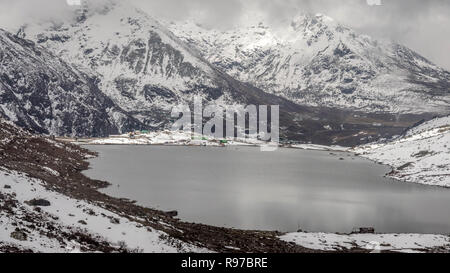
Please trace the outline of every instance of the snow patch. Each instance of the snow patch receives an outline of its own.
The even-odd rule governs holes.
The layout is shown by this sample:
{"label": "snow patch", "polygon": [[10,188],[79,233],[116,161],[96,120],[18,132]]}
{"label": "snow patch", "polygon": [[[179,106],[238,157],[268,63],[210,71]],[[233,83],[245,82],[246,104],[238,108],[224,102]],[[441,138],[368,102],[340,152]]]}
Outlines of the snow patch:
{"label": "snow patch", "polygon": [[357,234],[345,235],[321,233],[290,233],[280,237],[283,241],[291,242],[303,247],[311,249],[329,251],[341,251],[350,250],[354,248],[359,248],[374,252],[384,251],[388,251],[409,253],[426,252],[434,248],[443,248],[450,251],[450,237],[445,235],[433,235],[411,234]]}

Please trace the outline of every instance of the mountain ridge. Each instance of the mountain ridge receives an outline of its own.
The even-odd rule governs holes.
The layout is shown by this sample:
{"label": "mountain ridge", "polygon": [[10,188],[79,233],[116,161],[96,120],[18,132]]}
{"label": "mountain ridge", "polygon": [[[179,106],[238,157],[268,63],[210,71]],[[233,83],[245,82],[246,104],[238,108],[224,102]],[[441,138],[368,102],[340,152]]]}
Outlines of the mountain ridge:
{"label": "mountain ridge", "polygon": [[[162,24],[142,11],[131,6],[112,1],[110,6],[94,10],[84,9],[74,21],[54,23],[45,26],[29,25],[21,29],[21,34],[37,43],[79,70],[98,78],[98,89],[115,105],[150,130],[167,129],[171,121],[170,109],[179,103],[190,104],[194,96],[201,96],[206,103],[213,103],[221,105],[245,104],[266,105],[280,105],[280,118],[282,139],[327,144],[353,145],[368,142],[374,139],[389,137],[399,133],[418,121],[436,115],[428,113],[422,114],[375,113],[364,111],[366,109],[349,109],[317,105],[302,104],[286,96],[265,90],[247,82],[238,80],[229,73],[202,56],[201,50],[184,42]],[[340,50],[345,53],[345,47]]]}
{"label": "mountain ridge", "polygon": [[22,39],[0,28],[0,115],[13,121],[19,125],[39,133],[59,135],[82,136],[103,136],[128,130],[141,125],[135,120],[114,104],[98,90],[95,78],[80,71],[56,57],[45,49],[31,41]]}
{"label": "mountain ridge", "polygon": [[282,96],[297,103],[313,106],[323,106],[363,110],[369,112],[412,113],[425,112],[448,113],[450,101],[450,72],[438,67],[420,55],[401,45],[375,40],[366,35],[360,34],[324,15],[303,14],[281,26],[275,27],[269,26],[261,22],[253,25],[237,27],[227,30],[208,29],[197,24],[191,20],[183,23],[172,22],[168,24],[169,29],[189,44],[200,49],[206,59],[240,81],[248,82],[268,92]]}

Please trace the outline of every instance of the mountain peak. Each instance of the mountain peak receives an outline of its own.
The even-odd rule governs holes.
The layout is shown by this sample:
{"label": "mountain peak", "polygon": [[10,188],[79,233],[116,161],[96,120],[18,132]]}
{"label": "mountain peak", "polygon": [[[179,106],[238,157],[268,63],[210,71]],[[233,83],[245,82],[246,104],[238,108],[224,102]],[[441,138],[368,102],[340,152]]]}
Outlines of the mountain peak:
{"label": "mountain peak", "polygon": [[[450,83],[449,74],[406,47],[383,41],[377,41],[366,35],[359,34],[329,17],[322,14],[308,14],[304,13],[294,17],[290,22],[286,21],[270,26],[265,23],[239,27],[229,30],[221,31],[216,29],[210,30],[186,24],[170,24],[169,29],[192,46],[200,49],[206,59],[239,80],[250,83],[270,93],[280,95],[299,104],[356,109],[363,109],[370,112],[422,112],[433,111],[440,112],[448,109],[449,95],[444,83]],[[439,99],[434,98],[435,94],[440,94]]]}
{"label": "mountain peak", "polygon": [[[295,128],[295,138],[309,140],[318,133],[317,128],[336,128],[333,133],[340,134],[346,130],[347,115],[351,115],[352,111],[362,111],[372,115],[389,113],[432,113],[448,109],[449,100],[448,85],[450,76],[413,52],[405,48],[377,42],[367,37],[358,34],[323,15],[302,15],[289,22],[277,26],[262,22],[226,30],[208,29],[192,22],[184,23],[162,24],[144,12],[122,1],[106,0],[95,6],[85,5],[80,10],[78,20],[68,20],[45,27],[31,24],[24,30],[39,48],[44,48],[54,56],[45,60],[50,64],[59,60],[65,61],[65,65],[45,66],[36,72],[57,69],[68,75],[72,72],[74,81],[63,87],[70,90],[81,81],[89,85],[83,91],[90,91],[98,97],[97,102],[108,101],[108,109],[103,109],[105,118],[111,118],[111,129],[123,128],[121,120],[125,119],[148,128],[159,129],[169,127],[173,105],[190,102],[194,96],[200,96],[206,101],[221,104],[236,104],[279,105],[285,128]],[[351,125],[346,133],[352,134],[350,139],[361,139],[354,131],[356,126]],[[320,138],[324,142],[334,141],[332,133]],[[31,61],[20,67],[25,71],[25,67],[34,65]],[[119,116],[122,111],[130,116]],[[64,85],[64,76],[58,75]],[[369,126],[375,133],[380,130]],[[57,90],[51,95],[58,97]],[[63,92],[58,96],[66,99]],[[93,104],[86,102],[88,108]]]}
{"label": "mountain peak", "polygon": [[320,23],[325,24],[329,24],[336,23],[336,21],[332,18],[326,15],[319,13],[314,14],[308,13],[302,13],[293,17],[292,21],[291,19],[291,24],[296,25],[300,25],[315,24]]}
{"label": "mountain peak", "polygon": [[95,84],[95,78],[76,69],[70,64],[63,61],[44,48],[34,42],[23,39],[15,35],[0,29],[0,57],[2,64],[0,68],[0,117],[4,117],[22,126],[40,133],[76,136],[103,136],[128,130],[130,128],[140,126],[138,122],[125,113],[103,94]]}

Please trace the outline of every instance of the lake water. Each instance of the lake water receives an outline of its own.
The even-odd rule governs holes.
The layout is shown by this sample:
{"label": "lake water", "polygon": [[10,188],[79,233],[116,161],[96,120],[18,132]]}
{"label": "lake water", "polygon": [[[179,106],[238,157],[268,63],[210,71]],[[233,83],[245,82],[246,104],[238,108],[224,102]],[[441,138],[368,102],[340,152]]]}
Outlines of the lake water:
{"label": "lake water", "polygon": [[110,195],[135,200],[141,205],[166,211],[177,210],[180,218],[184,221],[244,229],[275,230],[290,232],[299,230],[330,232],[351,232],[354,227],[375,227],[377,232],[390,233],[437,233],[446,234],[450,232],[450,190],[395,181],[382,177],[390,168],[344,153],[282,149],[275,152],[262,152],[256,147],[232,147],[228,148],[149,146],[87,146],[92,150],[99,152],[101,156],[91,160],[91,169],[85,172],[89,177],[108,181],[114,185],[102,191]]}

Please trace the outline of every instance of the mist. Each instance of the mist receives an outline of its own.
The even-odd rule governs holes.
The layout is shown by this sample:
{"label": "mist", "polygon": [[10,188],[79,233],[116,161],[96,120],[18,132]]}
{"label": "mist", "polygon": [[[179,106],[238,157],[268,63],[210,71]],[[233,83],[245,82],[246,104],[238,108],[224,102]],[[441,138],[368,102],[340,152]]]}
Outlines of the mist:
{"label": "mist", "polygon": [[[270,24],[290,19],[299,13],[323,13],[361,33],[367,34],[377,38],[389,39],[407,46],[421,54],[442,67],[450,70],[450,27],[450,0],[379,0],[382,5],[369,5],[368,2],[377,2],[373,0],[226,0],[122,0],[139,7],[155,17],[164,20],[176,21],[192,19],[209,28],[226,29],[233,28],[246,23],[249,18],[260,18]],[[66,0],[0,0],[0,27],[14,32],[23,24],[48,20],[64,20],[72,17],[75,7],[67,4]],[[90,0],[99,5],[111,0]]]}

